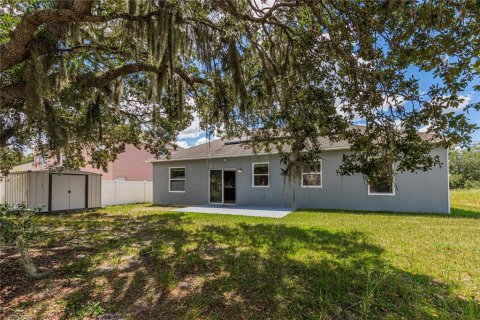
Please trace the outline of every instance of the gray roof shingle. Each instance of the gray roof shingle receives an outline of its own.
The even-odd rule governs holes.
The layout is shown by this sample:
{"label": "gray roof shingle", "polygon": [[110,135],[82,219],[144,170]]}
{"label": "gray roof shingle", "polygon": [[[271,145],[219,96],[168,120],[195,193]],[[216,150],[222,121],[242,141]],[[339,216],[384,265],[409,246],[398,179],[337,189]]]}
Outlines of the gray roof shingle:
{"label": "gray roof shingle", "polygon": [[[204,159],[243,156],[250,156],[255,154],[253,150],[244,144],[241,144],[243,140],[236,138],[237,139],[228,140],[218,139],[189,148],[172,151],[170,156],[162,156],[157,159],[151,159],[147,162],[160,162],[180,160],[187,160]],[[342,150],[349,149],[349,144],[346,140],[336,141],[334,142],[327,138],[323,137],[318,140],[324,150]],[[419,133],[422,138],[429,141],[433,135],[426,133]],[[276,150],[272,147],[270,154],[276,154]],[[257,152],[257,155],[269,154],[266,152]],[[364,126],[356,126],[354,126],[363,131]],[[289,146],[284,146],[285,151],[289,151]]]}
{"label": "gray roof shingle", "polygon": [[[149,162],[158,162],[178,160],[186,160],[203,159],[227,157],[244,156],[254,155],[255,154],[253,150],[244,144],[239,139],[229,140],[218,139],[200,145],[185,149],[183,149],[171,152],[170,157],[163,156],[158,159],[150,159]],[[322,138],[320,142],[325,150],[340,149],[348,149],[348,142],[344,141],[336,142],[332,142],[326,138]],[[286,146],[284,148],[286,152],[290,148]],[[266,152],[257,152],[257,154],[266,154]],[[271,153],[277,153],[273,149]]]}

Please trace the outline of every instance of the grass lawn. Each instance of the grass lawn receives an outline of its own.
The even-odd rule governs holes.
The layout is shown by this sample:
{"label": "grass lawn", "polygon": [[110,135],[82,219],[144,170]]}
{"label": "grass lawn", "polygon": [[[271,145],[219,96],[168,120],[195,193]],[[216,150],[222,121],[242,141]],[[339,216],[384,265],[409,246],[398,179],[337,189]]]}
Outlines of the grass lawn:
{"label": "grass lawn", "polygon": [[0,318],[78,319],[83,318],[113,319],[291,319],[295,318],[310,319],[431,319],[480,319],[480,190],[452,191],[451,203],[453,215],[447,216],[438,215],[311,211],[297,211],[282,219],[257,218],[220,215],[174,213],[149,205],[128,205],[111,207],[92,212],[61,215],[41,215],[37,218],[42,230],[42,237],[32,250],[37,265],[48,274],[42,279],[33,281],[23,278],[17,254],[10,248],[3,248],[1,254],[1,305]]}

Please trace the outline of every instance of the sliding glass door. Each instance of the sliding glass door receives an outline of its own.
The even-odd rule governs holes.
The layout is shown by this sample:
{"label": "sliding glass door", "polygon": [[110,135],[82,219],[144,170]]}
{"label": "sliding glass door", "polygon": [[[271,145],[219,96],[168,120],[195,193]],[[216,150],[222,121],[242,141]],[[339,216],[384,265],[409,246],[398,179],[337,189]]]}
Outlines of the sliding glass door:
{"label": "sliding glass door", "polygon": [[210,203],[223,203],[223,170],[210,170]]}

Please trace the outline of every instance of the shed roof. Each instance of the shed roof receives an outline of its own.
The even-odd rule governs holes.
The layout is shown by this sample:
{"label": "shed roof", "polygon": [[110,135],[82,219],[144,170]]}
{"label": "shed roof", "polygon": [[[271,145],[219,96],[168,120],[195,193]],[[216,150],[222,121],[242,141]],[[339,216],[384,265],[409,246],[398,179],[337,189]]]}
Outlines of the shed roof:
{"label": "shed roof", "polygon": [[30,172],[48,172],[62,174],[82,174],[95,175],[99,175],[101,176],[102,174],[86,171],[80,170],[66,169],[62,167],[58,167],[44,168],[39,169],[33,166],[30,170],[28,166],[26,166],[24,170],[22,170],[18,168],[20,166],[15,166],[16,170],[9,172],[9,174],[14,174]]}
{"label": "shed roof", "polygon": [[34,162],[30,162],[28,163],[27,163],[19,165],[13,167],[11,171],[14,172],[34,171],[36,171],[40,170],[34,164]]}

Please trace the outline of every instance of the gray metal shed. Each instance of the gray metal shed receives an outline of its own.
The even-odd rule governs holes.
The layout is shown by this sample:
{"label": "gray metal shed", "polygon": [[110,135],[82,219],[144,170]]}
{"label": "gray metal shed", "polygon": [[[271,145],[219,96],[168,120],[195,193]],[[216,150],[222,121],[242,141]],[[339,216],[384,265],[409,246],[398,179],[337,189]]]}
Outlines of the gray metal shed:
{"label": "gray metal shed", "polygon": [[57,211],[63,211],[101,207],[101,175],[99,174],[77,170],[41,170],[37,171],[31,171],[15,172],[8,174],[5,178],[5,203],[12,205],[17,205],[25,202],[30,209],[39,209],[44,212]]}

